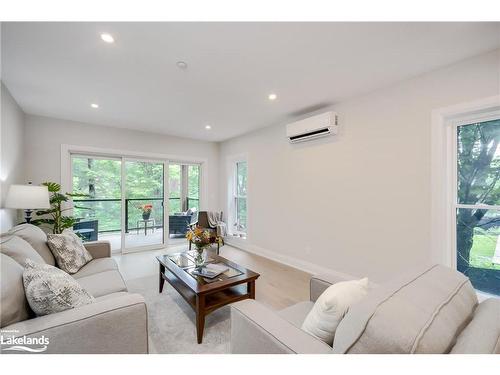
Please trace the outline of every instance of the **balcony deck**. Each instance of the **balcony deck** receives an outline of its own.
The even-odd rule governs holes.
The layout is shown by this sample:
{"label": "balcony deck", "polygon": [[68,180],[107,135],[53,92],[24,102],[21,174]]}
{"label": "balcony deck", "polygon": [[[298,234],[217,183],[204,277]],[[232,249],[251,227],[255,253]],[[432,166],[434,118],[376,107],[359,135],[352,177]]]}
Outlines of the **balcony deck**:
{"label": "balcony deck", "polygon": [[[137,231],[133,230],[126,234],[125,239],[125,244],[126,248],[155,245],[163,242],[163,228],[159,228],[154,231],[148,230],[146,235],[144,234],[144,230]],[[99,233],[98,238],[100,240],[105,240],[111,242],[111,248],[114,253],[119,253],[121,245],[121,236],[120,232],[107,232],[103,233]],[[169,244],[177,245],[187,242],[183,235],[170,235]]]}

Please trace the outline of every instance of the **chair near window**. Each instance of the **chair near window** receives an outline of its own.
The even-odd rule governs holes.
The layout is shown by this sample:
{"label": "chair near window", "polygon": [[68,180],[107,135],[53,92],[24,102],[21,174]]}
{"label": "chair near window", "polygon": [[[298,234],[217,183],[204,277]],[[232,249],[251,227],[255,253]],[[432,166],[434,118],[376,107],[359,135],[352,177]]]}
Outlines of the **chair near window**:
{"label": "chair near window", "polygon": [[[191,225],[191,228],[198,227],[202,228],[203,230],[207,230],[212,233],[214,238],[217,239],[218,236],[217,231],[217,227],[215,226],[211,226],[209,222],[208,213],[207,211],[199,211],[198,214],[198,219],[195,223],[194,221]],[[218,241],[216,241],[217,243],[217,254],[219,254],[219,248],[220,246]],[[224,238],[223,236],[219,237],[221,238],[222,245],[224,245]],[[220,215],[221,220],[223,216],[223,212],[221,210]],[[189,250],[191,250],[191,241],[189,244]]]}

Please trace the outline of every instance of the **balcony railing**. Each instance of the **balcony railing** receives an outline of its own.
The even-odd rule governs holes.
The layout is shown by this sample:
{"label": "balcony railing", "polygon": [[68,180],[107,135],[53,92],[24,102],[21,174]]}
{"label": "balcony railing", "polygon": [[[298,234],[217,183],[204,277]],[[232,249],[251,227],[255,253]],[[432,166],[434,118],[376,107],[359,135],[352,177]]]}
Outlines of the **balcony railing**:
{"label": "balcony railing", "polygon": [[[74,211],[74,216],[83,220],[98,220],[99,224],[99,233],[121,231],[121,199],[109,198],[110,199],[103,198],[101,199],[74,199],[75,208]],[[163,228],[163,224],[164,220],[163,215],[163,207],[164,197],[151,197],[147,198],[125,198],[125,232],[127,233],[131,230],[141,229],[137,227],[138,221],[142,220],[142,213],[138,206],[145,204],[153,204],[153,209],[150,217],[154,219],[156,223],[155,228]],[[181,198],[169,198],[169,204],[173,212],[181,212]],[[198,208],[199,198],[187,198],[187,207],[194,207]],[[85,209],[77,208],[79,207],[86,207]]]}

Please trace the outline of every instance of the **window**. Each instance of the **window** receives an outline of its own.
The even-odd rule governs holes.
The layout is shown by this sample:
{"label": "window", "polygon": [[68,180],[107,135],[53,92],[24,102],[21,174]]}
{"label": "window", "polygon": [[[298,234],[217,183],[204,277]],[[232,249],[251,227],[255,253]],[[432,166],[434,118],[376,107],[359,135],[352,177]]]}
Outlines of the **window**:
{"label": "window", "polygon": [[234,211],[232,216],[234,220],[233,225],[233,233],[242,236],[246,235],[247,227],[247,161],[239,161],[235,163],[235,175],[233,192],[234,190]]}
{"label": "window", "polygon": [[500,295],[500,147],[500,119],[479,122],[471,122],[458,125],[456,129],[456,196],[454,207],[456,218],[456,253],[457,269],[469,277],[472,283],[477,290]]}

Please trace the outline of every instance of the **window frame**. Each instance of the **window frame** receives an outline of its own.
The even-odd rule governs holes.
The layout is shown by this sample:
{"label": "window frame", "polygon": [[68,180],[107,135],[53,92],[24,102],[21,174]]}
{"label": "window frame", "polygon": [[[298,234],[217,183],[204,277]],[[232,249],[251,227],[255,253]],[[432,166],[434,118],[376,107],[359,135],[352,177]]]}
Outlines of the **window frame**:
{"label": "window frame", "polygon": [[[431,144],[431,212],[430,233],[431,261],[442,264],[455,269],[457,268],[456,257],[457,246],[456,227],[456,209],[459,205],[457,199],[457,128],[461,125],[497,119],[500,115],[500,95],[496,95],[469,102],[436,109],[432,111]],[[488,206],[491,210],[495,207]]]}
{"label": "window frame", "polygon": [[500,119],[500,112],[494,111],[485,111],[487,112],[474,115],[469,114],[450,120],[450,124],[452,131],[453,142],[452,151],[452,161],[453,165],[452,178],[452,198],[451,211],[452,220],[451,224],[453,228],[452,245],[453,252],[452,261],[452,267],[457,270],[457,209],[485,209],[489,210],[500,211],[500,205],[472,204],[459,203],[458,194],[458,127],[489,121]]}

